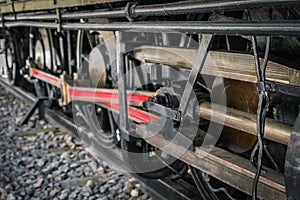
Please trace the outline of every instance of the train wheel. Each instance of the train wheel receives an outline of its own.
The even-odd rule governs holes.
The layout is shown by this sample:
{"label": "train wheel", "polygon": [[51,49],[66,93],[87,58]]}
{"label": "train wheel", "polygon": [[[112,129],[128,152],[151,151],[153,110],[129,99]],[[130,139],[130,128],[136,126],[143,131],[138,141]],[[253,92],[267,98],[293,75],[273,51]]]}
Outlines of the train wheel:
{"label": "train wheel", "polygon": [[30,35],[31,43],[32,45],[30,49],[30,54],[31,56],[34,60],[40,70],[45,70],[43,71],[51,72],[51,71],[53,67],[52,44],[52,39],[50,31],[44,28],[39,28],[41,29],[32,29]]}
{"label": "train wheel", "polygon": [[[58,73],[58,68],[57,64],[58,56],[54,44],[52,36],[51,30],[44,28],[37,29],[30,29],[30,57],[32,57],[35,63],[37,68],[48,73],[53,74]],[[44,82],[38,81],[35,86],[36,90],[37,95],[46,96],[50,97],[48,103],[47,101],[47,106],[51,107],[56,106],[59,98],[59,90],[55,87],[50,84]]]}
{"label": "train wheel", "polygon": [[[84,81],[77,81],[77,86],[81,86],[93,88],[111,88],[110,70],[109,72],[110,58],[107,51],[115,50],[115,45],[107,42],[107,40],[114,41],[114,32],[79,31],[78,33],[76,59],[77,57],[77,72],[79,76],[85,76]],[[73,106],[76,112],[82,118],[78,120],[79,129],[83,128],[87,129],[88,135],[84,132],[80,132],[81,139],[82,139],[86,146],[93,148],[97,150],[98,144],[108,148],[115,146],[117,140],[116,137],[116,124],[112,112],[106,109],[92,103],[80,102],[75,102]],[[84,120],[84,123],[79,122]]]}
{"label": "train wheel", "polygon": [[20,71],[18,59],[17,46],[16,40],[14,32],[11,31],[7,33],[7,37],[5,39],[5,60],[7,71],[8,78],[8,82],[12,85],[16,85],[20,84]]}
{"label": "train wheel", "polygon": [[181,173],[185,167],[185,163],[175,159],[175,158],[168,155],[159,150],[140,139],[130,138],[132,139],[128,142],[122,139],[121,144],[123,155],[126,159],[130,167],[131,171],[141,177],[151,179],[158,179],[167,177],[171,175],[175,175],[179,177],[183,175]]}

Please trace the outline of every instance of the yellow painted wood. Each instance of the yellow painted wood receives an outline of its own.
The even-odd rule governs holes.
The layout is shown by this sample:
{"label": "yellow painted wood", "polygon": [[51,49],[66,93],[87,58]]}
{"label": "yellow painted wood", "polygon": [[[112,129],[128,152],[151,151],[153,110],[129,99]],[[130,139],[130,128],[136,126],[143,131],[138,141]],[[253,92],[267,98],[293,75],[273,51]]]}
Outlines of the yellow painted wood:
{"label": "yellow painted wood", "polygon": [[[253,55],[244,53],[216,51],[209,51],[208,55],[202,70],[201,74],[221,77],[255,83],[257,82]],[[154,46],[143,46],[135,49],[135,58],[144,62],[149,62],[163,64],[176,67],[181,67],[191,69],[193,66],[197,56],[197,49],[191,49],[177,48]],[[269,60],[266,72],[266,78],[271,81],[299,86],[300,86],[300,71]],[[261,63],[264,61],[260,58]]]}
{"label": "yellow painted wood", "polygon": [[[16,12],[31,11],[46,10],[60,8],[72,7],[79,6],[93,5],[97,4],[113,2],[119,2],[124,0],[56,0],[56,4],[55,5],[53,0],[29,0],[27,1],[19,1],[14,2],[15,13]],[[0,5],[0,12],[1,14],[6,13],[12,13],[13,11],[13,7],[11,1],[5,1],[8,3]]]}

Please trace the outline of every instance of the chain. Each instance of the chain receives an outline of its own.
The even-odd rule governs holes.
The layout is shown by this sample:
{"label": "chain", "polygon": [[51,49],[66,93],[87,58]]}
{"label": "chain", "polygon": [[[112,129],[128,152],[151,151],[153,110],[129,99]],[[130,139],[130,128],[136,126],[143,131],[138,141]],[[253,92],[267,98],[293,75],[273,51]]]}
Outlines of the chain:
{"label": "chain", "polygon": [[259,95],[259,100],[257,114],[257,133],[258,141],[256,146],[253,150],[251,156],[251,161],[254,162],[254,156],[257,156],[257,169],[253,184],[252,195],[252,199],[257,199],[257,187],[262,168],[262,164],[264,148],[264,143],[263,139],[264,137],[265,125],[266,115],[269,109],[270,100],[268,92],[266,91],[265,76],[266,68],[267,66],[270,47],[271,41],[271,37],[269,36],[267,37],[266,42],[266,46],[264,60],[262,67],[261,69],[260,64],[259,57],[257,51],[257,44],[256,37],[252,36],[252,44],[255,62],[257,79],[257,87]]}

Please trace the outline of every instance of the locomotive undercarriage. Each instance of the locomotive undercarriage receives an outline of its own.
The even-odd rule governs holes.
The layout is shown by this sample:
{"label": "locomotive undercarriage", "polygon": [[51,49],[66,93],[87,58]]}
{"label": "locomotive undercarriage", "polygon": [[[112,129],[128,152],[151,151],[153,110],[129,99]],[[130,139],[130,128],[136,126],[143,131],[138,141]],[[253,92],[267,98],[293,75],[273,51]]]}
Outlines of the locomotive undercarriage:
{"label": "locomotive undercarriage", "polygon": [[[299,127],[295,121],[299,113],[300,94],[299,41],[299,6],[289,7],[295,1],[287,1],[285,5],[275,1],[263,9],[252,9],[259,7],[259,2],[234,7],[230,2],[226,5],[201,3],[209,8],[196,7],[173,9],[176,3],[166,4],[164,12],[153,5],[119,4],[119,9],[88,12],[79,6],[80,13],[76,13],[71,9],[56,9],[56,14],[44,13],[37,15],[28,14],[5,15],[2,19],[2,26],[10,34],[6,39],[6,57],[8,76],[12,84],[34,82],[43,88],[42,95],[50,97],[52,108],[62,107],[68,115],[73,112],[74,120],[80,129],[87,129],[88,135],[80,135],[85,144],[97,155],[97,144],[110,148],[120,148],[128,165],[128,170],[147,178],[162,178],[166,176],[181,178],[191,175],[204,199],[239,198],[252,198],[280,199],[297,197],[296,185],[283,180],[297,181],[296,161],[298,154],[286,149],[296,149],[289,146],[290,136],[295,144]],[[262,170],[257,189],[253,180],[260,170],[261,161]],[[23,26],[26,34],[20,35],[18,26]],[[286,166],[286,154],[290,165],[295,166]],[[19,72],[26,80],[19,80]],[[208,8],[217,12],[212,14]],[[50,21],[56,19],[56,24]]]}

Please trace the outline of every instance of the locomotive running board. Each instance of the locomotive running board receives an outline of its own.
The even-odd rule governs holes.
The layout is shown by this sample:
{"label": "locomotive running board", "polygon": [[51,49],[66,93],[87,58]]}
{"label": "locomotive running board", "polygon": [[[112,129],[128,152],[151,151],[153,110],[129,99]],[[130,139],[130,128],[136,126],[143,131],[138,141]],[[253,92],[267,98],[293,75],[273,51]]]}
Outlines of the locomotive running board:
{"label": "locomotive running board", "polygon": [[[254,83],[257,82],[254,59],[252,55],[234,52],[218,51],[209,51],[208,55],[202,70],[200,74],[221,77]],[[192,68],[197,56],[197,50],[190,49],[155,46],[142,46],[134,49],[134,57],[138,60],[145,62],[155,63],[184,68],[188,69]],[[288,67],[275,62],[269,61],[266,71],[266,79],[270,81],[297,86],[300,86],[300,71]]]}

